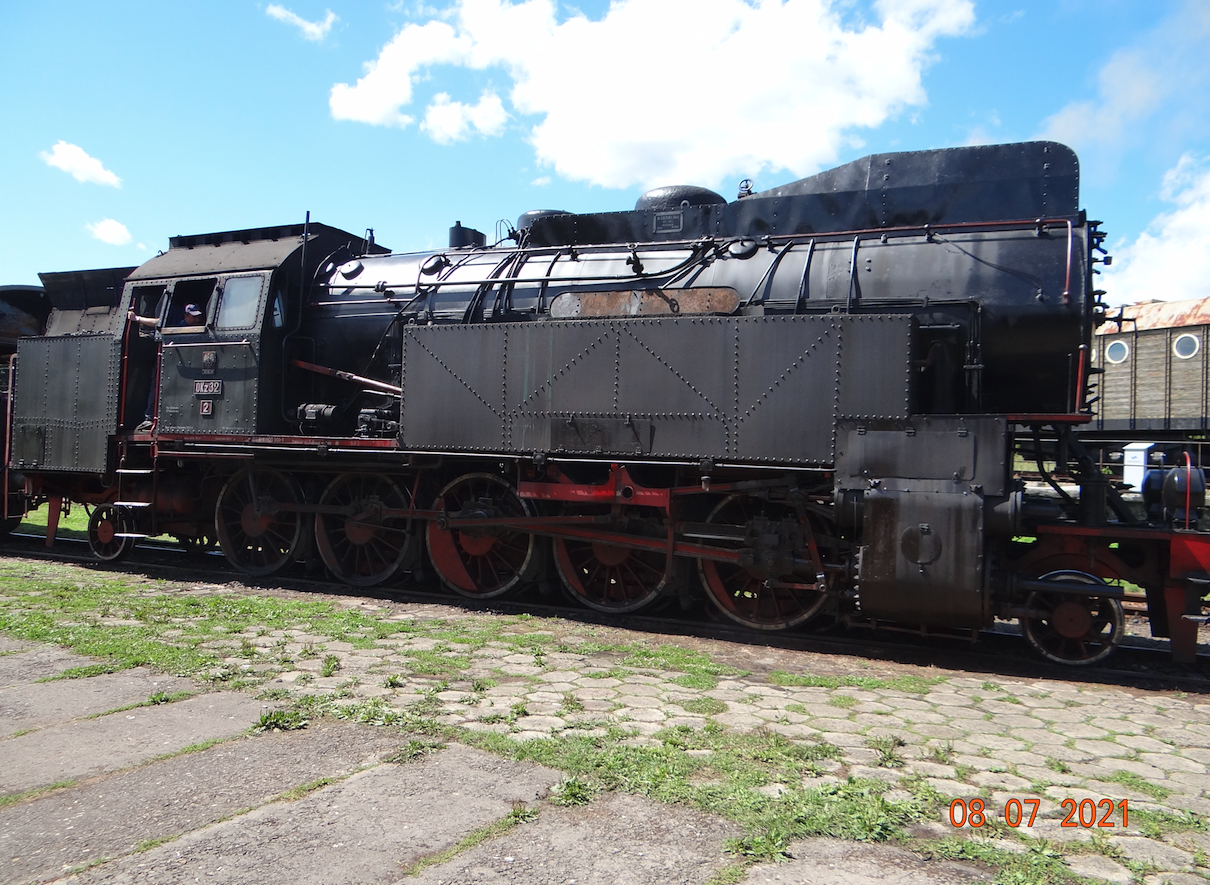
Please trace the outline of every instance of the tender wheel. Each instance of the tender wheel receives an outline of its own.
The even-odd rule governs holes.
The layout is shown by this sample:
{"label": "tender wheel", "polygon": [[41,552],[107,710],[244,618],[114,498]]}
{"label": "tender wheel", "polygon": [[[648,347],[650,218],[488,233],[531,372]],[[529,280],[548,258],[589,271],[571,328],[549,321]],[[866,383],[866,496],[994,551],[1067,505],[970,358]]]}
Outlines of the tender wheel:
{"label": "tender wheel", "polygon": [[137,539],[122,536],[134,532],[134,522],[128,511],[111,505],[101,505],[92,510],[88,525],[88,541],[90,549],[99,560],[106,562],[116,562],[125,558],[134,549]]}
{"label": "tender wheel", "polygon": [[296,510],[284,508],[301,503],[302,495],[297,483],[282,473],[268,468],[249,467],[235,474],[222,489],[217,501],[215,518],[219,544],[228,560],[239,570],[252,576],[268,576],[283,570],[293,561],[303,536],[304,516]]}
{"label": "tender wheel", "polygon": [[[726,616],[739,623],[757,630],[779,630],[796,626],[816,615],[826,604],[827,598],[814,579],[822,570],[813,542],[810,523],[790,505],[741,494],[727,497],[714,508],[707,521],[722,526],[743,527],[753,525],[755,520],[763,520],[762,537],[774,532],[783,536],[796,527],[800,534],[790,550],[767,550],[767,560],[745,566],[702,559],[698,561],[700,577],[709,598]],[[794,559],[807,559],[813,562],[813,574],[790,573],[786,553],[792,554]]]}
{"label": "tender wheel", "polygon": [[[1033,592],[1025,604],[1031,613],[1020,620],[1023,633],[1030,645],[1044,657],[1058,663],[1080,666],[1094,664],[1107,658],[1120,644],[1124,631],[1124,616],[1120,601],[1107,597],[1074,597],[1068,594]],[[1057,570],[1043,575],[1039,580],[1058,580],[1100,585],[1105,583],[1094,575],[1074,570]]]}
{"label": "tender wheel", "polygon": [[666,555],[662,552],[612,546],[596,542],[558,538],[554,543],[555,563],[564,587],[575,600],[601,612],[623,613],[635,611],[648,605],[658,598],[665,587]]}
{"label": "tender wheel", "polygon": [[6,519],[0,519],[0,538],[8,537],[20,524],[23,520],[24,516],[13,516]]}
{"label": "tender wheel", "polygon": [[[444,584],[459,594],[474,598],[500,597],[535,577],[540,561],[534,536],[526,532],[486,526],[480,531],[464,528],[440,528],[436,522],[429,522],[426,531],[426,542],[431,562]],[[532,515],[527,503],[516,496],[507,482],[492,474],[466,474],[443,488],[432,508],[445,511],[451,518],[518,518]]]}
{"label": "tender wheel", "polygon": [[380,475],[348,473],[337,477],[325,490],[320,501],[322,506],[343,508],[343,514],[319,513],[315,520],[315,540],[321,558],[330,571],[339,579],[354,586],[371,586],[389,580],[412,556],[416,544],[405,517],[383,515],[383,510],[407,510],[409,500],[390,479]]}

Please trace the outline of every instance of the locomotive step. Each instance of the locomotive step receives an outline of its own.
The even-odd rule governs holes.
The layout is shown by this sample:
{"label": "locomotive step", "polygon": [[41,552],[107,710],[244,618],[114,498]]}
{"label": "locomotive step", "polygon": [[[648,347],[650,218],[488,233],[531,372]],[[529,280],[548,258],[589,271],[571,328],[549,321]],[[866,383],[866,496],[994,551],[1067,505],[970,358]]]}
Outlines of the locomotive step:
{"label": "locomotive step", "polygon": [[143,533],[114,533],[113,537],[119,538],[123,538],[144,539],[153,536]]}
{"label": "locomotive step", "polygon": [[115,470],[115,474],[128,475],[153,475],[156,471],[152,469],[120,468]]}
{"label": "locomotive step", "polygon": [[126,502],[119,501],[115,502],[114,501],[112,506],[119,507],[129,507],[134,508],[151,507],[151,502]]}

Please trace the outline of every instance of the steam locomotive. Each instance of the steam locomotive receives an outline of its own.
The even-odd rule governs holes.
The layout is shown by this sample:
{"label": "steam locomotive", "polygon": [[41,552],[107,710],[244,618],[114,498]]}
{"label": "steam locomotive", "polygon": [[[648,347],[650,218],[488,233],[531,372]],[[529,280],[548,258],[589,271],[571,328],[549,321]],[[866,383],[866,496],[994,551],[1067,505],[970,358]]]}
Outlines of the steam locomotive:
{"label": "steam locomotive", "polygon": [[[429,567],[452,592],[480,599],[558,583],[582,605],[627,614],[667,599],[690,607],[702,593],[725,616],[756,631],[794,628],[829,610],[852,624],[971,636],[997,618],[1017,619],[1028,642],[1050,660],[1082,665],[1102,660],[1122,641],[1124,584],[1144,588],[1154,635],[1169,636],[1175,657],[1192,661],[1210,569],[1210,537],[1194,530],[1206,482],[1192,464],[1169,472],[1158,520],[1137,520],[1082,445],[1077,430],[1091,420],[1098,369],[1088,358],[1094,328],[1106,315],[1093,281],[1106,234],[1078,208],[1078,158],[1063,144],[1033,143],[874,155],[762,193],[744,183],[736,200],[688,185],[646,192],[631,211],[590,214],[532,210],[497,244],[456,223],[443,251],[393,254],[366,237],[314,223],[172,238],[169,250],[138,267],[42,275],[52,311],[44,333],[18,342],[6,469],[25,491],[21,505],[82,503],[90,509],[89,544],[101,560],[119,560],[144,536],[171,534],[191,548],[216,543],[239,571],[261,577],[316,558],[338,582],[369,587]],[[1017,475],[1027,462],[1055,489],[1050,498],[1028,493]]]}

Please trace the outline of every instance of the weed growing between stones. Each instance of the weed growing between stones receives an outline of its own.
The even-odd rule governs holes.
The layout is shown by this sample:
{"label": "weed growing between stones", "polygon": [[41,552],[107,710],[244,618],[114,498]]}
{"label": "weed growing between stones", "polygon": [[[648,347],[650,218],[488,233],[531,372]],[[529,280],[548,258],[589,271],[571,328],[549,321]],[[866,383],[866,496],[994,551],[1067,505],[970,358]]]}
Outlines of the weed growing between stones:
{"label": "weed growing between stones", "polygon": [[307,727],[308,721],[299,710],[273,710],[262,714],[253,730],[257,732],[276,731],[290,731],[297,730]]}
{"label": "weed growing between stones", "polygon": [[999,885],[1066,885],[1077,880],[1063,861],[1062,855],[1040,840],[1030,845],[1027,851],[1019,853],[996,847],[985,840],[966,840],[955,837],[921,843],[916,846],[918,851],[928,857],[941,859],[970,861],[984,864],[995,870],[995,882]]}
{"label": "weed growing between stones", "polygon": [[896,735],[889,737],[882,737],[870,738],[866,740],[866,746],[875,750],[878,755],[877,766],[888,768],[899,768],[904,766],[905,761],[898,751],[905,746],[904,740]]}
{"label": "weed growing between stones", "polygon": [[447,745],[441,742],[432,740],[411,739],[395,753],[387,757],[382,761],[397,764],[405,764],[421,760],[434,752],[444,749]]}
{"label": "weed growing between stones", "polygon": [[552,800],[556,804],[564,806],[577,806],[589,804],[599,792],[599,788],[575,777],[569,777],[564,779],[552,789],[553,796]]}
{"label": "weed growing between stones", "polygon": [[1158,784],[1153,783],[1135,773],[1123,770],[1119,770],[1109,777],[1101,778],[1105,781],[1117,783],[1161,801],[1171,795],[1172,791]]}
{"label": "weed growing between stones", "polygon": [[891,678],[852,676],[827,676],[794,674],[779,670],[774,670],[768,674],[768,681],[772,684],[790,687],[817,687],[831,689],[846,687],[852,687],[870,690],[877,689],[885,689],[920,694],[925,694],[935,685],[943,681],[944,677],[927,678],[911,675],[903,675]]}
{"label": "weed growing between stones", "polygon": [[477,830],[473,831],[453,846],[422,858],[403,868],[399,875],[404,878],[417,876],[425,869],[447,862],[460,854],[509,831],[520,824],[527,823],[537,819],[539,811],[517,801],[509,813],[502,818]]}

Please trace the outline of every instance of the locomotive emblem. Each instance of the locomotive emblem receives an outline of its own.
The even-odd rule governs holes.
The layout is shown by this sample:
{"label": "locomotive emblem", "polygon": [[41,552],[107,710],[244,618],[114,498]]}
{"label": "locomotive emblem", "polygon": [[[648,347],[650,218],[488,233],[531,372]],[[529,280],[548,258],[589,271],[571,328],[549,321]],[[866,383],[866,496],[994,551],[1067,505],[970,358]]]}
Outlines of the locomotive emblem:
{"label": "locomotive emblem", "polygon": [[217,365],[217,351],[203,351],[202,355],[201,370],[204,375],[211,375],[215,374]]}

